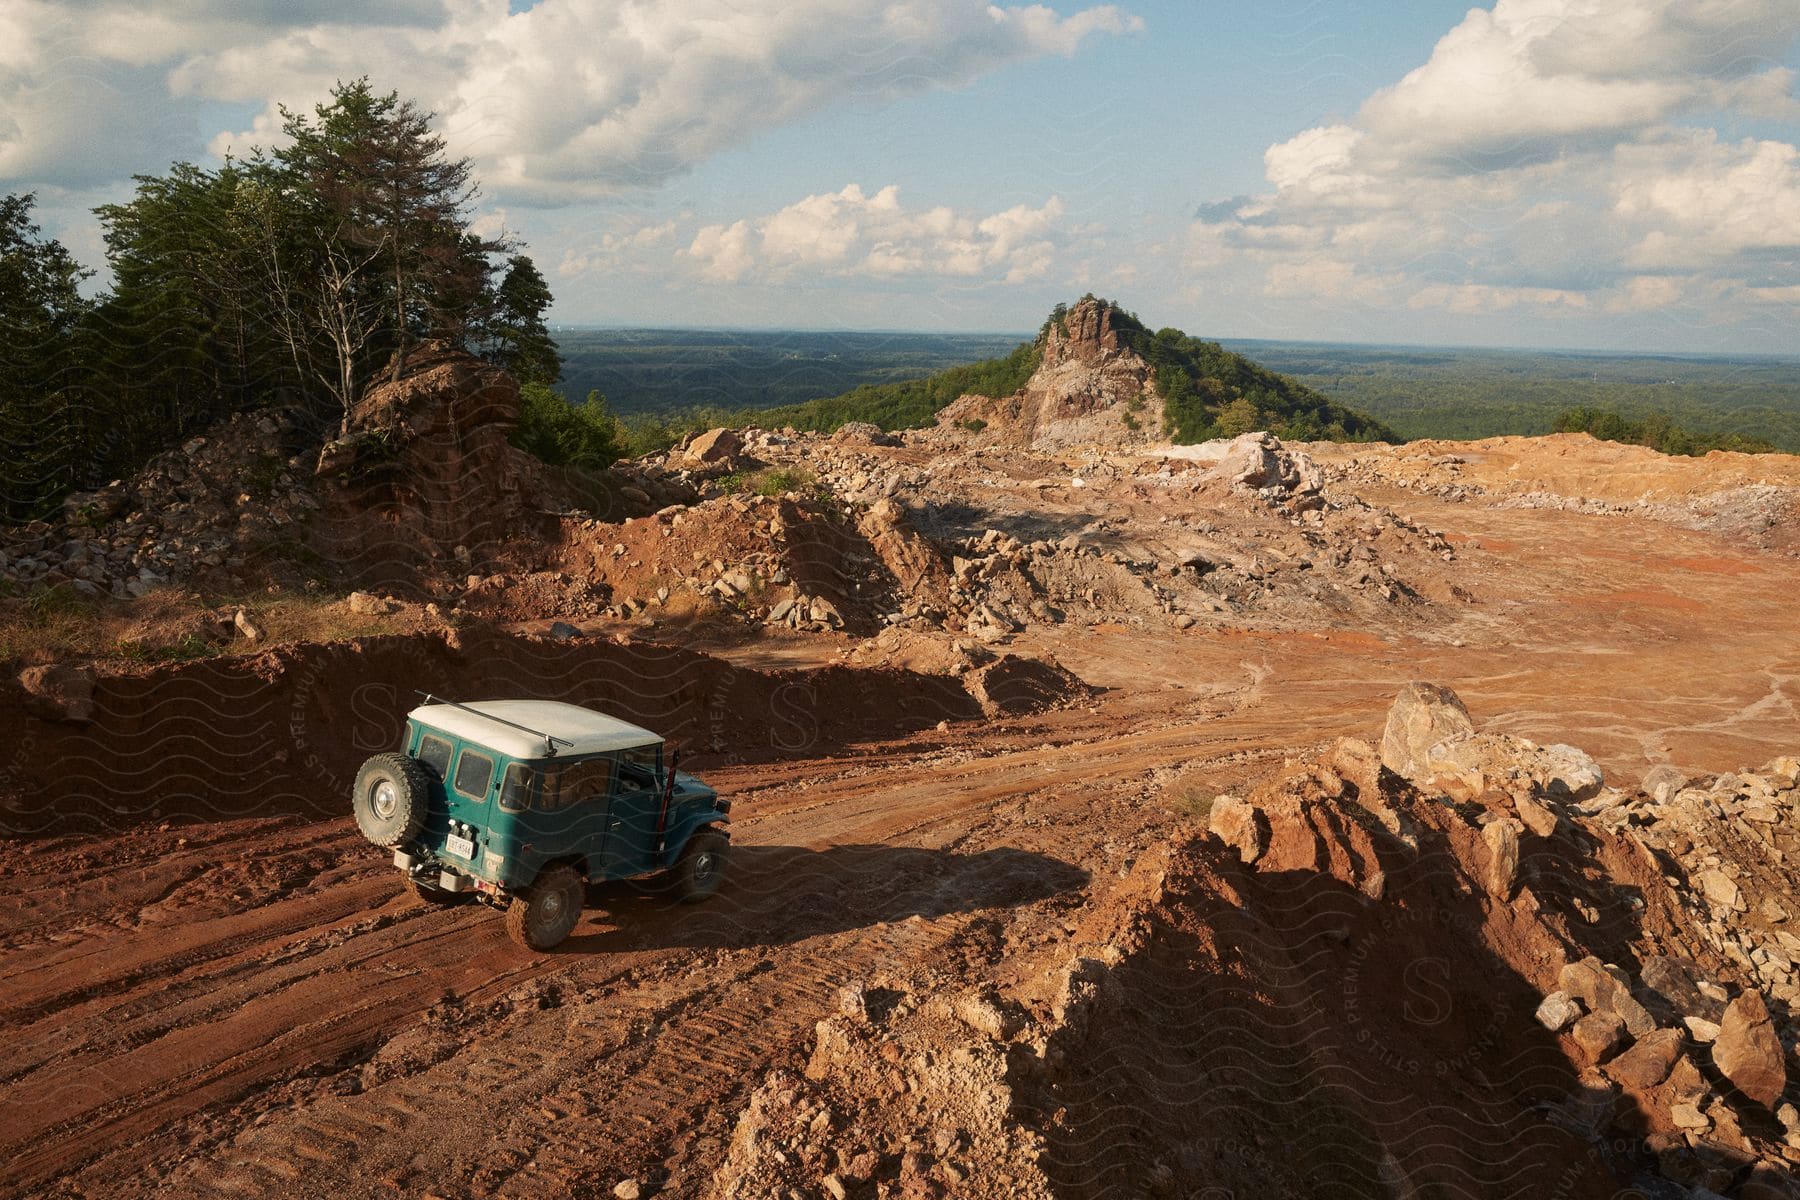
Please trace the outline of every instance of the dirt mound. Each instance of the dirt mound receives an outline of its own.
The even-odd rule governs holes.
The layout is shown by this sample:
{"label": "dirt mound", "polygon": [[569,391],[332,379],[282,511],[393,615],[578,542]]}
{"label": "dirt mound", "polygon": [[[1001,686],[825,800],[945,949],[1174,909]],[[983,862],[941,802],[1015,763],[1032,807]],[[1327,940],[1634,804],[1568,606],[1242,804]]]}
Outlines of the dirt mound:
{"label": "dirt mound", "polygon": [[1792,551],[1797,545],[1793,515],[1800,504],[1800,457],[1783,454],[1746,454],[1716,450],[1700,458],[1665,455],[1645,447],[1600,441],[1584,433],[1529,438],[1502,437],[1470,442],[1418,441],[1401,447],[1315,446],[1331,477],[1355,489],[1384,484],[1456,502],[1618,517],[1640,517]]}
{"label": "dirt mound", "polygon": [[510,619],[580,616],[690,615],[698,611],[746,623],[774,625],[814,632],[842,631],[867,636],[882,627],[889,614],[926,604],[946,573],[936,550],[908,526],[903,513],[889,505],[858,511],[814,495],[790,493],[779,496],[727,495],[614,524],[579,518],[565,520],[551,567],[527,590],[513,577],[481,583],[462,599],[465,610]]}
{"label": "dirt mound", "polygon": [[[818,1024],[801,1068],[767,1074],[739,1113],[712,1195],[774,1195],[821,1178],[828,1193],[999,1196],[1186,1195],[1198,1189],[1308,1195],[1320,1180],[1367,1179],[1386,1195],[1453,1191],[1503,1172],[1515,1190],[1594,1198],[1702,1187],[1716,1194],[1777,1195],[1800,1153],[1782,1127],[1795,1029],[1782,993],[1772,1003],[1738,965],[1689,944],[1705,930],[1614,810],[1521,773],[1517,796],[1494,790],[1469,803],[1417,788],[1387,769],[1371,744],[1345,739],[1290,763],[1241,799],[1214,801],[1210,833],[1173,839],[1096,893],[1061,954],[999,984],[968,986],[905,970],[860,980],[839,991],[838,1012]],[[1791,762],[1706,792],[1765,798],[1793,793]],[[1496,876],[1494,829],[1515,823],[1515,864]],[[1527,796],[1556,815],[1542,830],[1518,823],[1511,806]],[[1770,939],[1748,940],[1742,957],[1767,973],[1777,953]]]}

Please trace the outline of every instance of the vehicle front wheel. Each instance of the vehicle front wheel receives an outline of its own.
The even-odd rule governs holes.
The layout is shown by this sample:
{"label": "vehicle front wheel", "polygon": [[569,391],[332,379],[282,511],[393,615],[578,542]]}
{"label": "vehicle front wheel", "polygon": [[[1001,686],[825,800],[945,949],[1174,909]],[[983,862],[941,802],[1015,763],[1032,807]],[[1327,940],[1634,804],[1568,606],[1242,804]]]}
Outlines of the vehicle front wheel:
{"label": "vehicle front wheel", "polygon": [[570,866],[553,866],[542,872],[535,883],[510,902],[506,915],[507,933],[521,946],[532,951],[548,951],[566,939],[579,919],[585,900],[585,886],[580,875]]}
{"label": "vehicle front wheel", "polygon": [[433,905],[448,906],[463,902],[467,897],[466,893],[449,892],[417,877],[407,876],[405,880],[405,889],[418,899]]}
{"label": "vehicle front wheel", "polygon": [[690,838],[673,870],[675,893],[684,904],[707,900],[717,891],[722,881],[729,843],[725,835],[712,830],[701,830]]}

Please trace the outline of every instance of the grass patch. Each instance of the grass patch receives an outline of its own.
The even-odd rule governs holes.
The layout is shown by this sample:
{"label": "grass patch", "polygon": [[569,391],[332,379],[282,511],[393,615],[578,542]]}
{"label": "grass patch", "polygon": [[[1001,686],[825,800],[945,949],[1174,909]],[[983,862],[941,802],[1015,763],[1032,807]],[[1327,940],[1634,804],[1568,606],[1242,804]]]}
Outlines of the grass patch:
{"label": "grass patch", "polygon": [[1179,781],[1164,791],[1164,803],[1175,813],[1192,819],[1204,826],[1210,823],[1210,815],[1218,795],[1214,790],[1184,781]]}
{"label": "grass patch", "polygon": [[752,494],[767,498],[775,498],[791,492],[810,492],[820,499],[827,498],[827,490],[818,486],[816,476],[801,468],[768,468],[757,472],[736,472],[720,477],[714,484],[722,494]]}
{"label": "grass patch", "polygon": [[[88,600],[64,585],[38,589],[24,597],[0,598],[0,661],[51,661],[67,659],[152,664],[191,661],[212,656],[255,653],[273,644],[334,642],[378,634],[404,634],[443,626],[445,622],[411,606],[393,615],[352,614],[340,604],[340,595],[266,594],[203,596],[173,588],[158,588],[135,600]],[[240,607],[250,611],[265,635],[253,643],[229,628],[230,616]]]}

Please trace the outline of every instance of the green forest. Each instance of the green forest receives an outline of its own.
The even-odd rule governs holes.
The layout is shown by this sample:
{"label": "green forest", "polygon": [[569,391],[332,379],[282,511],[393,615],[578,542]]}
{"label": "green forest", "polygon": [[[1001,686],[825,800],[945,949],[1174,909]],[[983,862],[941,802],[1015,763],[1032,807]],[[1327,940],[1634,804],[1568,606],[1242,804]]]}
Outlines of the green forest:
{"label": "green forest", "polygon": [[309,113],[283,110],[285,145],[210,170],[179,162],[161,176],[138,176],[131,200],[98,208],[111,286],[92,298],[80,286],[92,275],[34,222],[31,194],[0,196],[0,517],[14,522],[48,514],[64,494],[116,479],[231,412],[274,405],[304,413],[328,437],[374,381],[399,374],[409,350],[430,337],[480,353],[540,387],[555,382],[559,361],[542,319],[551,295],[535,265],[508,242],[475,235],[469,209],[477,194],[469,162],[448,157],[425,112],[360,80],[339,86]]}
{"label": "green forest", "polygon": [[[1791,453],[1800,453],[1800,357],[1659,355],[1588,352],[1370,346],[1270,341],[1229,341],[1225,344],[1382,421],[1404,438],[1477,438],[1508,434],[1535,435],[1553,432],[1572,410],[1615,415],[1621,424],[1604,421],[1594,436],[1633,442],[1628,425],[1648,421],[1686,431],[1699,453],[1707,437],[1765,443]],[[1665,452],[1685,453],[1678,437]]]}
{"label": "green forest", "polygon": [[[1104,300],[1113,310],[1119,336],[1154,368],[1158,391],[1166,398],[1167,436],[1183,444],[1262,429],[1296,440],[1398,440],[1382,423],[1334,403],[1322,394],[1220,346],[1167,327],[1152,334],[1137,317]],[[627,442],[636,453],[658,448],[692,431],[718,425],[748,424],[829,432],[851,421],[868,421],[888,430],[929,427],[938,411],[965,393],[1004,398],[1018,391],[1038,368],[1050,327],[1064,323],[1069,306],[1058,304],[1033,339],[1017,342],[1006,355],[944,369],[922,377],[892,382],[866,382],[837,395],[769,407],[744,404],[687,409],[639,404],[635,391],[616,405]]]}

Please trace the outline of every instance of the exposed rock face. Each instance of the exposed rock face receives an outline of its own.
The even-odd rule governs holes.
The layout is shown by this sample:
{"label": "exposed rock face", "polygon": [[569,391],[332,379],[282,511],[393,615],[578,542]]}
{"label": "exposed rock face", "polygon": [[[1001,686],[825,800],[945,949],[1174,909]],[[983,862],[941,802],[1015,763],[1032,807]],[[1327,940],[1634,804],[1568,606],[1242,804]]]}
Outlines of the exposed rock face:
{"label": "exposed rock face", "polygon": [[1697,966],[1688,960],[1671,956],[1657,955],[1646,958],[1641,973],[1642,982],[1652,995],[1654,1002],[1659,1001],[1674,1017],[1693,1017],[1715,1023],[1720,1020],[1725,1008],[1724,1002],[1706,994],[1699,987],[1702,976]]}
{"label": "exposed rock face", "polygon": [[1725,1011],[1720,1024],[1720,1032],[1712,1048],[1713,1059],[1722,1074],[1747,1097],[1766,1107],[1772,1107],[1780,1097],[1786,1085],[1786,1072],[1782,1046],[1766,1003],[1759,989],[1749,989],[1732,1001]]}
{"label": "exposed rock face", "polygon": [[1519,823],[1509,818],[1499,818],[1484,828],[1483,837],[1488,849],[1488,861],[1486,871],[1486,885],[1490,893],[1502,900],[1511,900],[1517,878],[1519,865]]}
{"label": "exposed rock face", "polygon": [[1641,1093],[1656,1087],[1668,1078],[1681,1052],[1682,1036],[1677,1030],[1663,1029],[1653,1031],[1639,1040],[1629,1049],[1607,1063],[1604,1069],[1606,1075],[1629,1091]]}
{"label": "exposed rock face", "polygon": [[1605,781],[1598,765],[1582,751],[1567,745],[1540,746],[1525,739],[1505,734],[1476,733],[1466,708],[1452,690],[1417,681],[1404,687],[1391,708],[1382,744],[1384,766],[1419,785],[1463,801],[1500,796],[1536,836],[1547,837],[1557,830],[1557,814],[1546,802],[1577,803],[1598,795]]}
{"label": "exposed rock face", "polygon": [[1052,324],[1045,337],[1041,364],[1022,390],[1012,397],[963,397],[940,412],[939,426],[952,428],[978,422],[985,426],[981,440],[1051,451],[1082,445],[1124,446],[1149,444],[1163,440],[1164,406],[1148,364],[1120,340],[1111,306],[1089,297],[1071,308],[1060,325]]}
{"label": "exposed rock face", "polygon": [[508,443],[518,412],[518,386],[504,370],[460,351],[433,344],[412,353],[405,376],[371,388],[351,411],[345,436],[327,445],[316,468],[331,497],[317,536],[320,550],[355,565],[370,584],[403,579],[420,560],[444,557],[460,546],[477,561],[487,558],[509,538],[544,525],[536,506],[543,487],[540,464]]}
{"label": "exposed rock face", "polygon": [[1214,800],[1209,816],[1209,833],[1237,850],[1241,861],[1247,864],[1254,864],[1267,847],[1268,837],[1267,822],[1261,813],[1243,800],[1234,796],[1221,795]]}
{"label": "exposed rock face", "polygon": [[918,601],[946,604],[950,582],[949,565],[941,551],[912,527],[903,508],[892,500],[884,498],[876,502],[859,518],[858,527],[906,595]]}
{"label": "exposed rock face", "polygon": [[1403,687],[1390,709],[1381,745],[1382,764],[1405,779],[1421,778],[1427,771],[1430,750],[1440,742],[1474,734],[1474,726],[1467,709],[1454,691],[1433,684],[1415,681]]}
{"label": "exposed rock face", "polygon": [[1589,1012],[1616,1015],[1633,1037],[1641,1038],[1655,1031],[1656,1021],[1632,995],[1627,984],[1596,957],[1590,956],[1579,961],[1565,965],[1560,974],[1559,984],[1563,991],[1581,1001]]}

